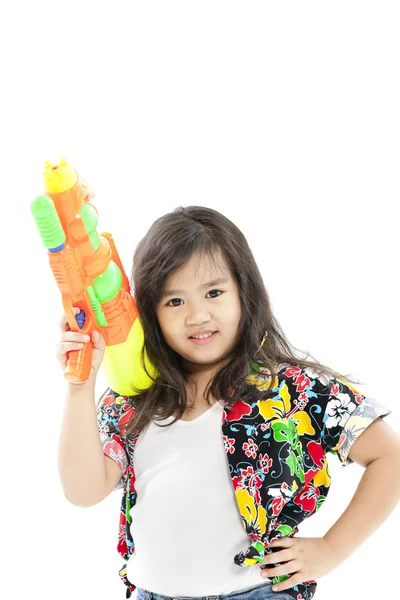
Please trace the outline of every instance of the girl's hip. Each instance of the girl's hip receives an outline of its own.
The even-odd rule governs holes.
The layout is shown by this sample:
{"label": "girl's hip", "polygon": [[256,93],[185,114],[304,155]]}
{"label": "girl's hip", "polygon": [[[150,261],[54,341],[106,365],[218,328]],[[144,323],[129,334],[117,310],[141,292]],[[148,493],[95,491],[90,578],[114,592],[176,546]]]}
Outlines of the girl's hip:
{"label": "girl's hip", "polygon": [[172,597],[154,593],[139,587],[137,589],[137,600],[273,600],[293,600],[292,596],[285,592],[276,592],[272,591],[272,582],[271,581],[242,590],[233,592],[227,594],[202,596],[194,597],[176,596]]}

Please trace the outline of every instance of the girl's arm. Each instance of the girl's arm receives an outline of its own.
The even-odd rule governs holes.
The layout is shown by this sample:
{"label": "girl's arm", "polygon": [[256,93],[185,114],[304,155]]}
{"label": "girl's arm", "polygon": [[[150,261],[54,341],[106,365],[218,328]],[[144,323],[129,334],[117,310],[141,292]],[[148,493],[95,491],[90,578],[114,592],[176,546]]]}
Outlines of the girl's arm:
{"label": "girl's arm", "polygon": [[[67,384],[67,393],[59,443],[58,466],[62,487],[66,498],[74,505],[84,507],[95,505],[103,499],[112,491],[116,481],[121,476],[121,471],[116,465],[111,468],[106,463],[107,457],[104,455],[98,428],[95,401],[95,382],[87,382],[83,384]],[[116,469],[119,473],[114,473],[112,469]],[[108,479],[112,479],[109,484]]]}
{"label": "girl's arm", "polygon": [[349,457],[360,466],[366,467],[355,493],[348,507],[336,522],[323,537],[342,561],[348,558],[388,517],[400,501],[400,435],[381,419],[377,420],[369,426],[353,444]]}

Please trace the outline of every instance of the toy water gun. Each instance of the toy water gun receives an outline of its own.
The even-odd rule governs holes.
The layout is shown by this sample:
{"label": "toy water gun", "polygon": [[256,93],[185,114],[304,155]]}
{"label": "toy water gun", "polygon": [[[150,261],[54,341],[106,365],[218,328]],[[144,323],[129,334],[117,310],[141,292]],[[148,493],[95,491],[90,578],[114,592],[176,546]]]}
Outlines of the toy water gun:
{"label": "toy water gun", "polygon": [[[44,245],[48,250],[49,262],[61,294],[64,310],[71,330],[89,334],[96,330],[104,337],[106,345],[102,366],[109,386],[119,394],[129,396],[135,395],[131,385],[146,389],[154,382],[146,373],[141,361],[141,352],[144,341],[144,335],[135,301],[130,292],[130,286],[112,237],[110,233],[97,234],[98,213],[91,201],[94,195],[82,177],[62,158],[58,165],[46,160],[43,174],[45,194],[38,196],[31,204],[31,209]],[[73,350],[68,353],[68,361],[64,376],[69,382],[84,382],[90,377],[93,344],[90,339],[81,350]],[[153,378],[159,376],[145,354],[144,358],[147,370]],[[77,307],[81,310],[76,316],[73,309]]]}

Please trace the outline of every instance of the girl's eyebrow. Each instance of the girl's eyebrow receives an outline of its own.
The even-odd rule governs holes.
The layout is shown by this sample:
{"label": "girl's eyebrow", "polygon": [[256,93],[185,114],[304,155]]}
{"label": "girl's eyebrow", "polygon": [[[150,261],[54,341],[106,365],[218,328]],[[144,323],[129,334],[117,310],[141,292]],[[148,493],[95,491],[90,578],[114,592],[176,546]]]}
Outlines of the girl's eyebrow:
{"label": "girl's eyebrow", "polygon": [[[200,285],[198,289],[201,290],[201,289],[224,283],[228,283],[229,280],[226,278],[220,278],[210,282]],[[170,289],[163,292],[162,298],[164,298],[173,294],[184,293],[184,290]]]}

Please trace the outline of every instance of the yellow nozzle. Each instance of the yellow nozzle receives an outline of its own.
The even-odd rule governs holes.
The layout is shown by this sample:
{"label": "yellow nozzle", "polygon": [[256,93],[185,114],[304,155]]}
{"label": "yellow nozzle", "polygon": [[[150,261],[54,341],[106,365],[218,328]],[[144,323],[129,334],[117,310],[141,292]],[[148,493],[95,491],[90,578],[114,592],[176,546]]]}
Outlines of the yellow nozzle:
{"label": "yellow nozzle", "polygon": [[45,190],[50,193],[61,193],[73,187],[77,180],[76,172],[69,166],[68,162],[65,158],[61,158],[59,164],[54,164],[49,160],[45,161],[43,175]]}

